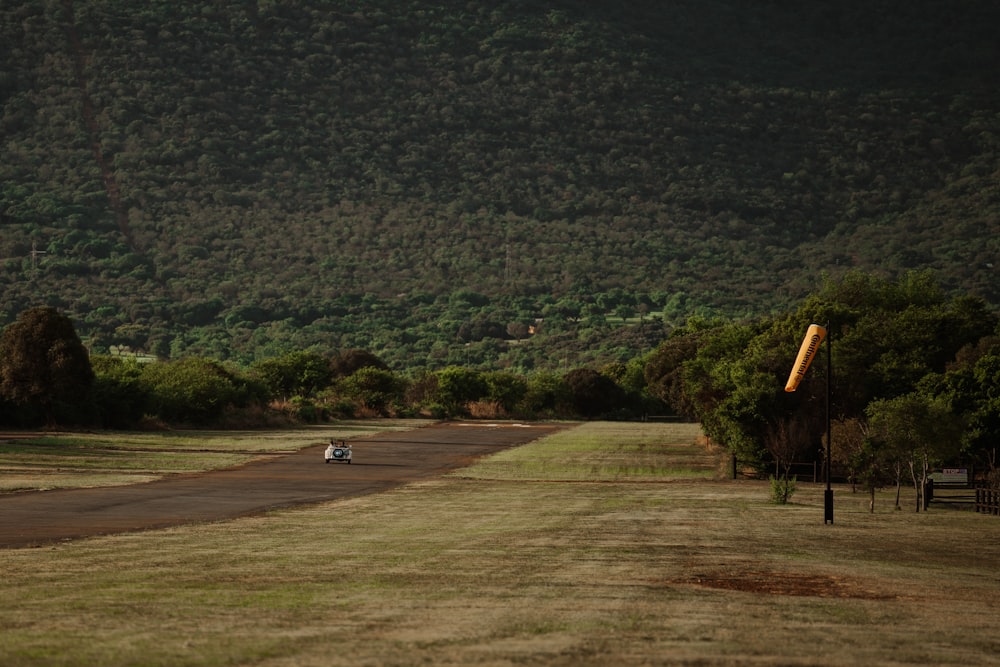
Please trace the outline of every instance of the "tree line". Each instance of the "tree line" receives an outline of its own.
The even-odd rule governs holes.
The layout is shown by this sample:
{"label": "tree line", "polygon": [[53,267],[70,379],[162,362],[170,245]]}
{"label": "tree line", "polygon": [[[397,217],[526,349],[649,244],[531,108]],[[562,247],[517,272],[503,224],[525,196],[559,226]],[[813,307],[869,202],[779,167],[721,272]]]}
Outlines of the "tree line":
{"label": "tree line", "polygon": [[203,356],[164,361],[130,355],[88,354],[69,317],[50,307],[35,307],[24,312],[0,334],[0,424],[24,427],[65,424],[117,429],[157,426],[263,426],[294,422],[316,422],[349,417],[469,417],[568,418],[635,417],[650,409],[664,410],[657,400],[644,392],[638,360],[607,367],[599,371],[580,367],[564,373],[542,372],[528,376],[502,370],[481,371],[452,364],[435,372],[421,369],[411,373],[391,370],[383,360],[363,348],[335,352],[295,351],[240,367]]}
{"label": "tree line", "polygon": [[787,478],[793,463],[823,460],[826,409],[826,355],[820,354],[795,394],[782,391],[801,338],[811,322],[825,324],[829,329],[833,453],[837,473],[872,492],[885,484],[911,481],[919,491],[933,466],[962,462],[997,480],[996,444],[1000,438],[1000,328],[996,308],[976,296],[948,297],[929,273],[910,273],[895,281],[860,272],[827,282],[791,312],[745,320],[692,318],[649,352],[598,367],[528,373],[476,369],[456,364],[437,370],[397,371],[366,349],[354,348],[335,352],[295,351],[240,367],[204,357],[145,362],[133,357],[87,354],[68,317],[49,307],[28,309],[0,334],[0,423],[17,426],[63,423],[108,428],[134,428],[153,425],[254,426],[372,416],[453,418],[460,417],[543,419],[633,419],[651,415],[672,415],[702,423],[706,434],[751,468]]}

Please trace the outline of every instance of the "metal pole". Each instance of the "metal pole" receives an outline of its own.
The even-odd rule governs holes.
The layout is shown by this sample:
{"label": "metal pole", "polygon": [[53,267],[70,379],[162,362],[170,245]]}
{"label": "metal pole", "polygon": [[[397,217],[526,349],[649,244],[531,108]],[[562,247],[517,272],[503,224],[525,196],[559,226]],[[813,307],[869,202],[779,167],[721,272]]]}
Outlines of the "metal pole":
{"label": "metal pole", "polygon": [[831,412],[832,374],[832,331],[828,322],[827,327],[827,362],[826,395],[826,425],[827,441],[826,464],[826,488],[824,496],[824,523],[834,523],[833,494],[831,486],[831,463],[832,435]]}

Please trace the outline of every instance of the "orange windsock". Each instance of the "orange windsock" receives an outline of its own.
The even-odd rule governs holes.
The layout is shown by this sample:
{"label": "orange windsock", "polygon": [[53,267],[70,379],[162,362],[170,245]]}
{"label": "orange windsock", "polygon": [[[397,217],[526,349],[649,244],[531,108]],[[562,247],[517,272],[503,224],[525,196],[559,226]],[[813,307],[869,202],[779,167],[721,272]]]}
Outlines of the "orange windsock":
{"label": "orange windsock", "polygon": [[810,324],[802,343],[785,388],[785,392],[794,392],[803,378],[827,333],[825,328],[816,324]]}

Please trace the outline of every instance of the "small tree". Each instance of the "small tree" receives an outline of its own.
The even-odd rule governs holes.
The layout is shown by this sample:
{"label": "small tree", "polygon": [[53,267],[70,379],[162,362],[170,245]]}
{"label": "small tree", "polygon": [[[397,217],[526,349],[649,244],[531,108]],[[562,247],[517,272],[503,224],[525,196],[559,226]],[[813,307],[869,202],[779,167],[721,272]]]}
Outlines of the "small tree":
{"label": "small tree", "polygon": [[870,428],[866,421],[858,419],[835,420],[832,425],[833,447],[833,459],[847,467],[853,491],[860,485],[869,495],[869,511],[874,512],[876,491],[891,480],[895,480],[896,488],[895,507],[899,510],[902,473],[901,460],[880,440],[871,437]]}
{"label": "small tree", "polygon": [[310,397],[330,384],[332,373],[329,360],[319,353],[298,351],[289,353],[277,358],[264,360],[252,365],[250,376],[262,382],[273,398],[289,399],[294,396]]}
{"label": "small tree", "polygon": [[886,448],[888,455],[902,462],[909,470],[916,494],[916,511],[920,512],[923,502],[923,491],[926,487],[930,468],[956,455],[960,450],[963,427],[961,420],[942,399],[933,399],[918,393],[911,393],[897,398],[874,401],[866,409],[871,429],[871,436],[877,446]]}
{"label": "small tree", "polygon": [[[867,436],[867,423],[856,419],[838,419],[831,422],[832,436],[832,448],[831,457],[833,461],[846,467],[849,480],[852,486],[852,492],[856,492],[858,484],[863,476],[863,457],[864,441]],[[827,443],[824,436],[824,448]]]}
{"label": "small tree", "polygon": [[544,416],[551,417],[559,415],[569,399],[569,391],[563,379],[556,374],[540,372],[529,376],[527,380],[527,389],[521,404],[525,413],[534,416]]}
{"label": "small tree", "polygon": [[390,406],[401,403],[408,384],[404,379],[391,371],[368,366],[360,369],[340,382],[340,388],[345,398],[356,401],[366,408],[383,415],[388,414]]}
{"label": "small tree", "polygon": [[765,435],[765,445],[774,460],[775,472],[771,479],[772,500],[779,504],[786,504],[794,493],[796,479],[790,475],[792,464],[810,449],[810,436],[808,424],[802,416],[792,416],[778,421],[767,428]]}
{"label": "small tree", "polygon": [[485,373],[481,376],[487,387],[487,396],[489,400],[495,402],[502,410],[508,414],[512,413],[517,405],[523,398],[527,391],[527,382],[523,377],[504,371],[494,371]]}
{"label": "small tree", "polygon": [[479,400],[487,394],[487,386],[479,372],[457,366],[451,366],[438,372],[437,399],[445,408],[449,415],[465,414],[469,403]]}
{"label": "small tree", "polygon": [[526,337],[529,331],[529,327],[526,323],[519,321],[515,321],[507,324],[506,331],[511,337],[518,341]]}

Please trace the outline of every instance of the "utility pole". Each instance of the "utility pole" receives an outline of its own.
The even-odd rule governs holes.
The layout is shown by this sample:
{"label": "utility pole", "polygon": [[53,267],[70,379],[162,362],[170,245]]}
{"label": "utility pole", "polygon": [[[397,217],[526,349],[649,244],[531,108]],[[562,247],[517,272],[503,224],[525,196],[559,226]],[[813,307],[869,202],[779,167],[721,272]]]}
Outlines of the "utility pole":
{"label": "utility pole", "polygon": [[46,251],[42,251],[37,249],[37,242],[32,240],[32,249],[30,253],[32,266],[32,270],[36,270],[39,256],[46,254]]}
{"label": "utility pole", "polygon": [[509,241],[505,245],[505,254],[504,277],[504,284],[509,286],[511,277],[511,255]]}

